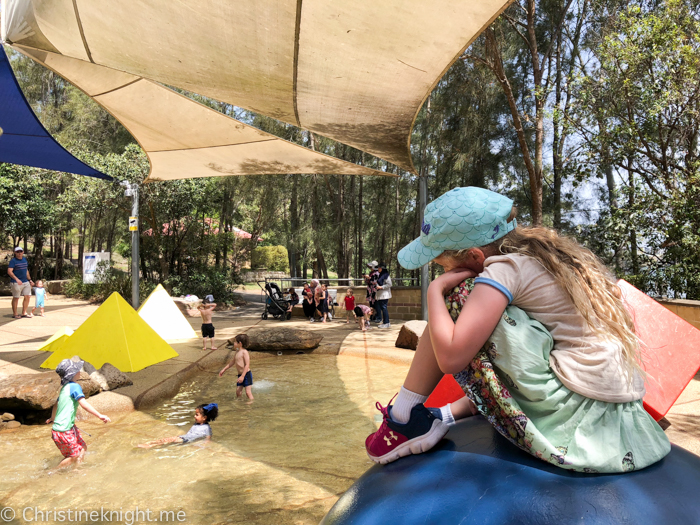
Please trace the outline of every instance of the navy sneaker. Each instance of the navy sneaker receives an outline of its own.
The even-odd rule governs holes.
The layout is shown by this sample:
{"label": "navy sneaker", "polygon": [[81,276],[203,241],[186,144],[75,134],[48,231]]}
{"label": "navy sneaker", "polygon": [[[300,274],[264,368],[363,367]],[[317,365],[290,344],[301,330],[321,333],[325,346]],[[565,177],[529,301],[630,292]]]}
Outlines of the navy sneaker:
{"label": "navy sneaker", "polygon": [[430,407],[426,407],[431,414],[438,419],[442,420],[442,413],[440,409],[441,408]]}
{"label": "navy sneaker", "polygon": [[413,407],[409,420],[406,424],[397,423],[391,419],[391,404],[384,408],[380,403],[376,403],[377,407],[384,415],[382,424],[376,432],[368,436],[365,443],[367,453],[370,459],[376,463],[385,464],[404,456],[426,452],[436,445],[450,428],[441,420],[439,409],[428,409],[422,403]]}

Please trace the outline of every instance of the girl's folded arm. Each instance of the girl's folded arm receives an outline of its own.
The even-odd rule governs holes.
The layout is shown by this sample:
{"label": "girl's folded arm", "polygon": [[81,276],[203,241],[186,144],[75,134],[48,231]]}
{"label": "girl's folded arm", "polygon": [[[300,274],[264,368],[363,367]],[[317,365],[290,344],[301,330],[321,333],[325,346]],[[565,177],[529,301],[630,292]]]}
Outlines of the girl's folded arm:
{"label": "girl's folded arm", "polygon": [[492,334],[508,304],[508,298],[501,292],[495,288],[485,284],[476,284],[472,292],[468,297],[456,323],[451,318],[444,301],[443,291],[436,287],[430,287],[428,296],[430,335],[438,364],[443,373],[455,374],[461,371],[470,363]]}

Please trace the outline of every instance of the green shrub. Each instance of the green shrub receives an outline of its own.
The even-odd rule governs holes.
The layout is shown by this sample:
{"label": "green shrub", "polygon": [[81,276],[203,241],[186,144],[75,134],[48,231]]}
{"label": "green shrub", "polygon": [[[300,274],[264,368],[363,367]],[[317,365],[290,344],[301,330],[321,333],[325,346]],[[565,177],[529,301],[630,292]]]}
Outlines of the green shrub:
{"label": "green shrub", "polygon": [[233,304],[239,296],[234,291],[237,284],[241,282],[237,274],[231,271],[219,270],[215,268],[206,268],[206,269],[195,271],[190,271],[187,275],[182,277],[175,275],[168,278],[164,284],[165,287],[171,290],[171,295],[175,297],[189,295],[195,295],[202,299],[209,294],[213,295],[217,304]]}
{"label": "green shrub", "polygon": [[253,269],[264,268],[271,271],[289,272],[288,254],[287,249],[283,246],[262,246],[254,249],[251,256],[251,266]]}
{"label": "green shrub", "polygon": [[[56,278],[55,274],[56,262],[55,258],[44,255],[42,259],[41,272],[42,280],[46,281]],[[70,279],[78,274],[78,270],[69,260],[64,258],[63,269],[62,274],[57,277],[60,279]],[[36,278],[40,275],[39,269],[36,263],[36,259],[33,254],[29,254],[26,256],[31,270],[31,275]],[[4,276],[6,273],[7,265],[4,265],[1,271]]]}
{"label": "green shrub", "polygon": [[118,254],[125,259],[130,258],[132,253],[132,248],[131,243],[123,240],[120,240],[116,245],[113,250],[114,252]]}
{"label": "green shrub", "polygon": [[[113,292],[119,292],[130,304],[132,295],[132,282],[130,273],[114,268],[109,262],[103,261],[98,264],[95,276],[96,283],[87,283],[83,282],[82,274],[78,274],[65,285],[64,294],[68,297],[73,297],[94,302],[102,302],[108,298]],[[141,279],[139,283],[139,294],[141,303],[152,292],[156,285],[145,280]]]}
{"label": "green shrub", "polygon": [[[240,277],[231,270],[227,271],[214,268],[206,268],[202,270],[190,270],[186,276],[182,277],[175,275],[168,278],[163,284],[169,290],[172,296],[196,295],[202,299],[207,295],[212,294],[218,304],[234,304],[239,297],[234,291],[237,284],[241,283]],[[105,301],[113,292],[119,292],[130,304],[132,295],[131,284],[131,274],[112,267],[108,262],[102,262],[98,264],[96,275],[96,283],[92,284],[84,283],[80,274],[65,284],[64,292],[66,296],[97,302]],[[157,285],[157,283],[140,279],[140,303],[144,301]]]}

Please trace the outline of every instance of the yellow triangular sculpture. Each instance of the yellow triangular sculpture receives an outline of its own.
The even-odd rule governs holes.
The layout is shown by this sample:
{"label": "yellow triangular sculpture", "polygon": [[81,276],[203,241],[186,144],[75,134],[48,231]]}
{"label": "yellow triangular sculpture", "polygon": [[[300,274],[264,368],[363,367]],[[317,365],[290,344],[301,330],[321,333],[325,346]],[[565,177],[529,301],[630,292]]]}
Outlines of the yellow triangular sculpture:
{"label": "yellow triangular sculpture", "polygon": [[116,291],[66,340],[64,344],[47,359],[40,367],[53,369],[64,359],[77,355],[98,369],[108,362],[123,372],[135,372],[148,366],[179,356],[137,313]]}
{"label": "yellow triangular sculpture", "polygon": [[146,300],[141,306],[138,311],[139,316],[147,322],[165,341],[169,343],[185,339],[197,338],[197,334],[182,313],[163,286],[159,284]]}
{"label": "yellow triangular sculpture", "polygon": [[47,351],[52,352],[58,350],[68,337],[74,333],[73,330],[66,326],[65,326],[60,329],[52,336],[39,347],[37,351]]}

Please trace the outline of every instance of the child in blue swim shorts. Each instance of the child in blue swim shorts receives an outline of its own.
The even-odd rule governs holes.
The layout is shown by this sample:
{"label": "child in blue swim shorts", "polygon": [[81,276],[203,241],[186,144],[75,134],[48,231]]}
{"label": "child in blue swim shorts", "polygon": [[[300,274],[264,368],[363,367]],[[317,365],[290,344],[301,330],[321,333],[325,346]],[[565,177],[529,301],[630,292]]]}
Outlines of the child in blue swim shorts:
{"label": "child in blue swim shorts", "polygon": [[230,363],[225,366],[219,373],[219,377],[222,377],[225,372],[235,364],[238,374],[236,393],[237,398],[241,396],[244,389],[247,397],[251,402],[254,398],[252,392],[253,379],[250,367],[250,355],[246,348],[249,344],[249,337],[245,334],[239,334],[234,337],[233,346],[236,353]]}

